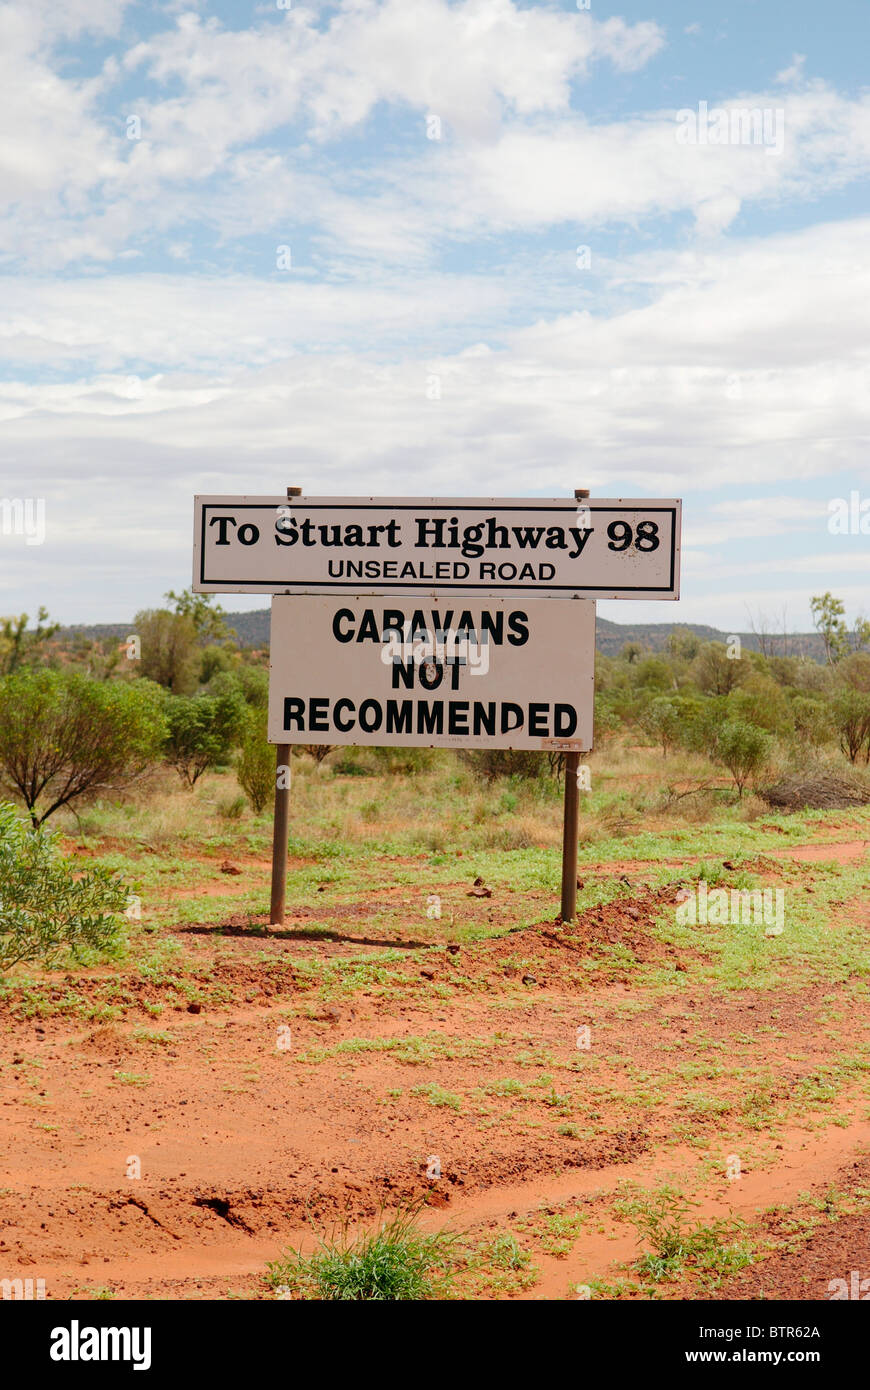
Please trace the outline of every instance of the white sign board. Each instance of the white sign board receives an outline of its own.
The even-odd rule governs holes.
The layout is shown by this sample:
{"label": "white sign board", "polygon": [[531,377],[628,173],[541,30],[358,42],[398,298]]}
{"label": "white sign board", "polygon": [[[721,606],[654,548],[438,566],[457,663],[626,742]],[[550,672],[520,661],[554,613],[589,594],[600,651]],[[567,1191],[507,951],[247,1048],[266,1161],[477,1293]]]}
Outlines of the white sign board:
{"label": "white sign board", "polygon": [[294,596],[272,599],[268,741],[278,744],[409,746],[584,751],[592,747],[594,674],[595,604],[584,600],[564,604],[496,598],[480,601],[414,598],[400,603],[395,598]]}
{"label": "white sign board", "polygon": [[543,597],[584,598],[677,599],[679,594],[680,501],[633,500],[361,498],[201,497],[195,498],[194,591],[206,593],[383,594],[420,595],[431,593],[472,596],[533,594]]}

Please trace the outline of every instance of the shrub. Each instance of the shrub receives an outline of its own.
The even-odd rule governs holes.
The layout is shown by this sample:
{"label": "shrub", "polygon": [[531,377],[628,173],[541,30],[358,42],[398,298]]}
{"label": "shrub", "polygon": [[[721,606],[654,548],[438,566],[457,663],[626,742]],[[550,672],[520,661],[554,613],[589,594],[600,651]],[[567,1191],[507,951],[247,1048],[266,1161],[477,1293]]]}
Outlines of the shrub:
{"label": "shrub", "polygon": [[870,654],[863,652],[854,652],[850,656],[840,663],[838,674],[844,683],[856,690],[866,693],[870,693]]}
{"label": "shrub", "polygon": [[265,710],[268,704],[268,672],[264,667],[255,666],[235,665],[232,669],[224,669],[216,671],[209,680],[204,693],[210,696],[238,695],[249,707]]}
{"label": "shrub", "polygon": [[309,754],[318,766],[333,750],[336,745],[303,745],[304,751]]}
{"label": "shrub", "polygon": [[22,961],[39,960],[48,965],[66,948],[79,957],[85,949],[104,950],[115,944],[121,927],[120,916],[128,904],[129,892],[113,872],[99,866],[79,871],[74,864],[61,856],[56,849],[57,836],[28,825],[9,803],[0,805],[0,970]]}
{"label": "shrub", "polygon": [[717,642],[711,642],[704,645],[692,664],[691,675],[700,690],[711,695],[726,695],[743,680],[749,669],[746,661],[729,658],[725,645]]}
{"label": "shrub", "polygon": [[729,716],[764,729],[769,732],[784,734],[788,732],[790,724],[787,698],[779,685],[769,677],[754,671],[729,697]]}
{"label": "shrub", "polygon": [[653,691],[660,691],[673,690],[675,685],[673,670],[667,661],[659,657],[650,656],[639,662],[635,667],[634,682],[635,686],[641,689]]}
{"label": "shrub", "polygon": [[474,750],[460,750],[460,757],[477,775],[487,780],[493,780],[498,777],[514,776],[528,779],[542,777],[550,771],[546,756],[536,751],[487,748]]}
{"label": "shrub", "polygon": [[817,748],[830,739],[833,733],[833,721],[831,709],[824,701],[801,695],[793,697],[790,709],[795,739],[802,748]]}
{"label": "shrub", "polygon": [[427,747],[376,747],[363,750],[370,759],[377,772],[412,774],[428,770],[434,763],[434,750]]}
{"label": "shrub", "polygon": [[172,699],[167,706],[167,735],[165,748],[167,759],[191,788],[207,769],[227,760],[242,730],[244,721],[244,703],[238,694],[217,696],[179,696]]}
{"label": "shrub", "polygon": [[621,728],[621,720],[611,700],[602,696],[596,691],[594,698],[594,726],[593,741],[596,748],[600,747],[608,742]]}
{"label": "shrub", "polygon": [[639,717],[640,726],[646,734],[662,745],[663,756],[667,756],[668,751],[678,740],[684,721],[684,715],[678,700],[664,696],[658,696],[642,711]]}
{"label": "shrub", "polygon": [[687,700],[685,708],[685,720],[679,732],[679,742],[685,748],[712,758],[716,745],[719,729],[727,717],[727,699],[723,696],[715,696],[704,700]]}
{"label": "shrub", "polygon": [[0,681],[0,767],[8,784],[19,792],[36,827],[61,807],[104,788],[127,785],[157,758],[165,732],[164,695],[154,684],[142,679],[126,682],[98,681],[78,673],[63,673],[44,668],[23,671]]}
{"label": "shrub", "polygon": [[262,812],[275,792],[276,784],[276,759],[275,748],[267,742],[265,716],[252,714],[249,718],[236,763],[237,779],[256,813]]}
{"label": "shrub", "polygon": [[768,759],[770,748],[770,738],[763,730],[737,719],[726,721],[719,726],[711,756],[713,761],[725,766],[733,778],[741,798],[747,780],[761,771]]}
{"label": "shrub", "polygon": [[207,685],[218,676],[230,674],[234,663],[237,658],[236,654],[227,647],[216,644],[209,644],[200,652],[199,680],[202,685]]}
{"label": "shrub", "polygon": [[865,750],[865,762],[870,762],[870,695],[850,687],[843,687],[836,692],[832,705],[833,720],[840,747],[852,763],[856,762],[862,751]]}
{"label": "shrub", "polygon": [[245,795],[239,794],[234,797],[221,798],[218,802],[218,813],[223,819],[230,820],[240,819],[247,805]]}
{"label": "shrub", "polygon": [[161,685],[176,695],[186,695],[196,689],[201,655],[197,642],[197,630],[191,616],[174,614],[166,610],[146,610],[135,615],[133,630],[141,638],[141,675]]}

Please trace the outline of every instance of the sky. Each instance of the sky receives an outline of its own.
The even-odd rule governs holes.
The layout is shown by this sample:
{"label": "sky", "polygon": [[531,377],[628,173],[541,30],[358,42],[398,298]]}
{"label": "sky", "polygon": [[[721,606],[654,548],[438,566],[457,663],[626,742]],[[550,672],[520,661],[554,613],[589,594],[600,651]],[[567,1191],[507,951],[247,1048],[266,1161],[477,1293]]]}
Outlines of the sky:
{"label": "sky", "polygon": [[[0,615],[47,609],[63,623],[124,622],[191,582],[193,494],[282,494],[292,484],[313,495],[570,496],[583,485],[596,496],[684,499],[681,601],[599,603],[612,621],[706,623],[734,632],[759,624],[809,630],[811,596],[830,590],[845,601],[848,619],[870,614],[870,109],[868,0],[774,0],[514,3],[510,0],[370,0],[136,4],[118,0],[67,0],[59,6],[16,2],[0,6]],[[261,596],[224,597],[228,610],[264,607]]]}

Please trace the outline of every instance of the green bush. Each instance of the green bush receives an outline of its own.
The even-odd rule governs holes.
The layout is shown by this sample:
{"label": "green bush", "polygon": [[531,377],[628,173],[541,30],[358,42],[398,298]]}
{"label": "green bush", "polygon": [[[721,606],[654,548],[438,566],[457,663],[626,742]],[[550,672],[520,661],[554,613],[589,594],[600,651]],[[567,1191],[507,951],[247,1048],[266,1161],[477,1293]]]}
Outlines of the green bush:
{"label": "green bush", "polygon": [[770,738],[763,730],[737,719],[726,721],[719,726],[711,756],[713,761],[726,767],[734,781],[741,798],[747,780],[761,771],[768,760],[771,742]]}
{"label": "green bush", "polygon": [[787,698],[781,687],[769,677],[754,671],[729,695],[729,717],[754,725],[773,734],[787,734],[790,728],[789,708]]}
{"label": "green bush", "polygon": [[236,762],[237,779],[256,813],[262,812],[274,794],[276,787],[276,755],[274,746],[267,743],[265,715],[252,713],[249,717]]}
{"label": "green bush", "polygon": [[737,687],[749,672],[749,665],[746,660],[736,659],[728,656],[728,650],[723,643],[711,642],[703,646],[691,666],[692,679],[701,691],[711,695],[724,696]]}
{"label": "green bush", "polygon": [[594,697],[594,727],[593,740],[595,747],[599,748],[608,742],[622,728],[622,722],[610,698],[603,696],[596,690]]}
{"label": "green bush", "polygon": [[856,763],[863,750],[865,762],[870,762],[870,695],[848,686],[836,691],[832,704],[832,716],[841,749],[852,763]]}
{"label": "green bush", "polygon": [[679,732],[679,743],[688,750],[712,758],[715,749],[719,729],[727,717],[727,698],[723,696],[713,696],[705,699],[688,699],[685,708],[685,719]]}
{"label": "green bush", "polygon": [[790,711],[795,740],[801,748],[817,748],[832,738],[833,732],[833,719],[831,707],[822,700],[802,695],[796,695],[791,702]]}
{"label": "green bush", "polygon": [[237,664],[231,669],[219,669],[211,676],[203,693],[217,697],[237,694],[249,707],[265,710],[268,704],[268,671],[263,667]]}
{"label": "green bush", "polygon": [[664,757],[678,740],[684,723],[684,715],[678,700],[664,696],[656,696],[641,713],[638,722],[645,733],[661,745]]}
{"label": "green bush", "polygon": [[57,836],[31,826],[17,816],[13,805],[0,803],[0,970],[22,961],[38,960],[49,965],[66,949],[79,958],[86,950],[107,950],[116,943],[122,925],[120,918],[129,902],[129,891],[112,871],[99,866],[82,870],[59,854],[56,847]]}
{"label": "green bush", "polygon": [[36,827],[61,807],[109,787],[115,789],[129,783],[157,758],[165,734],[164,693],[149,680],[100,681],[81,674],[40,668],[21,671],[0,681],[0,766],[5,782],[20,794]]}
{"label": "green bush", "polygon": [[240,694],[228,694],[217,696],[179,696],[172,698],[167,707],[167,732],[165,750],[167,759],[191,788],[207,769],[227,761],[244,727],[245,707]]}
{"label": "green bush", "polygon": [[637,688],[649,691],[658,691],[662,692],[674,689],[674,673],[668,662],[661,657],[651,656],[642,660],[634,666],[634,683]]}

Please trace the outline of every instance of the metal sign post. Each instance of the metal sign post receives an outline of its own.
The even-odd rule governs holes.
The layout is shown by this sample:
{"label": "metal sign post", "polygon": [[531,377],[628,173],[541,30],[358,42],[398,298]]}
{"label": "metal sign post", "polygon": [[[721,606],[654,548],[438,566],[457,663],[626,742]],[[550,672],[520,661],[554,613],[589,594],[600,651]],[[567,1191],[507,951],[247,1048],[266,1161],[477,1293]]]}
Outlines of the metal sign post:
{"label": "metal sign post", "polygon": [[579,752],[570,752],[565,755],[565,775],[560,916],[563,923],[573,921],[576,910],[578,847],[579,792],[578,781]]}
{"label": "metal sign post", "polygon": [[[574,920],[576,910],[578,853],[579,785],[578,778],[580,752],[570,751],[565,754],[564,772],[565,776],[563,822],[561,893],[560,915],[563,924]],[[590,494],[589,489],[575,489],[575,499],[582,505]]]}
{"label": "metal sign post", "polygon": [[291,745],[282,744],[277,747],[273,837],[270,918],[271,925],[283,925],[285,916],[286,878],[288,850],[290,789],[288,776],[285,780],[287,785],[282,785],[281,771],[285,768],[289,769]]}
{"label": "metal sign post", "polygon": [[[283,925],[285,918],[286,883],[289,830],[290,780],[289,776],[291,748],[289,744],[278,744],[276,752],[276,765],[271,884],[270,925]],[[287,499],[300,496],[302,492],[301,487],[287,487]],[[287,769],[287,776],[282,778],[283,769]]]}

